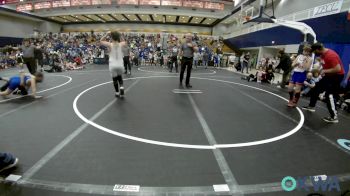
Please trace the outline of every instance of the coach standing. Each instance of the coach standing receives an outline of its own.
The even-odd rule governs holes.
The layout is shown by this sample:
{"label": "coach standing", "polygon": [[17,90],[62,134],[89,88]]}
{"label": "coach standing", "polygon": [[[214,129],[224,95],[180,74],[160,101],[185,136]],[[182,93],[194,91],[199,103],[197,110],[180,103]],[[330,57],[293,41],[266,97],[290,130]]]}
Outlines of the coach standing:
{"label": "coach standing", "polygon": [[183,83],[182,83],[184,75],[185,70],[187,69],[186,80],[186,86],[187,88],[191,88],[190,79],[193,61],[194,52],[198,51],[198,48],[196,44],[192,42],[192,34],[189,33],[185,35],[186,41],[180,48],[179,55],[180,56],[182,57],[181,63],[180,80],[180,85],[181,87]]}
{"label": "coach standing", "polygon": [[321,72],[322,78],[310,92],[310,101],[309,106],[302,107],[303,109],[311,112],[315,112],[315,107],[320,93],[325,92],[325,99],[329,113],[330,113],[330,117],[328,117],[322,119],[328,123],[338,123],[337,113],[335,101],[335,97],[338,97],[338,95],[340,88],[341,81],[343,80],[345,71],[342,63],[340,58],[336,52],[330,49],[326,48],[320,43],[316,43],[311,46],[313,52],[317,55],[321,57],[323,70]]}

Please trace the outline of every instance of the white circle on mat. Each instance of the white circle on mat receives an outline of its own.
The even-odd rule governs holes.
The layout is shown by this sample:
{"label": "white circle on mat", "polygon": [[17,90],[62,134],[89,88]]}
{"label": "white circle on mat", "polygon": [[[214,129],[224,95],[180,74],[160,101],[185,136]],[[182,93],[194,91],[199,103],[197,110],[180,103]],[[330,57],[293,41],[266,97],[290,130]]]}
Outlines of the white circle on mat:
{"label": "white circle on mat", "polygon": [[[245,147],[265,144],[274,142],[288,137],[294,134],[302,128],[305,119],[303,114],[300,108],[296,108],[300,116],[300,120],[295,128],[281,135],[274,137],[262,140],[240,143],[226,144],[204,145],[198,145],[175,143],[165,142],[154,140],[141,138],[123,133],[107,128],[92,121],[82,115],[77,106],[78,101],[80,97],[89,91],[100,86],[113,82],[111,81],[103,83],[91,87],[81,92],[75,99],[73,103],[73,108],[78,117],[84,121],[92,126],[105,132],[117,136],[131,140],[145,143],[163,146],[180,148],[195,149],[211,149],[228,148]],[[288,99],[276,94],[266,90],[259,88],[239,83],[228,81],[208,78],[204,78],[192,77],[194,79],[202,80],[206,80],[220,82],[242,86],[258,90],[275,96],[285,101],[288,101]],[[146,79],[153,78],[174,78],[177,76],[149,76],[145,77],[138,77],[123,79],[126,80]]]}

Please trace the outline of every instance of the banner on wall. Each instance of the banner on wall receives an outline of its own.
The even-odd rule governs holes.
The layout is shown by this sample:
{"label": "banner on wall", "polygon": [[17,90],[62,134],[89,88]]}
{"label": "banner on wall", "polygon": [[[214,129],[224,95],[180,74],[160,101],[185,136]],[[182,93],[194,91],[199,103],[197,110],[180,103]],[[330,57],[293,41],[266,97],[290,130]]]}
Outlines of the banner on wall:
{"label": "banner on wall", "polygon": [[315,7],[313,11],[313,17],[319,17],[334,14],[339,13],[341,10],[343,2],[343,0],[339,0],[334,2],[322,5]]}

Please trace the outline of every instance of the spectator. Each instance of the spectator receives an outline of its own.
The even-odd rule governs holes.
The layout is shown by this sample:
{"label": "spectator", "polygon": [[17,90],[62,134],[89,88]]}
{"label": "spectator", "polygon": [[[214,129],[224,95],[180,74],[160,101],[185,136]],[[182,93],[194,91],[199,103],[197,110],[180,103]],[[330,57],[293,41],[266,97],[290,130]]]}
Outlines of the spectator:
{"label": "spectator", "polygon": [[209,60],[209,55],[207,50],[204,50],[202,54],[202,64],[205,68],[206,69],[207,69]]}
{"label": "spectator", "polygon": [[261,83],[263,79],[263,77],[266,73],[263,69],[262,65],[261,67],[260,65],[259,69],[256,74],[258,84],[259,83]]}
{"label": "spectator", "polygon": [[286,83],[287,85],[289,75],[291,70],[291,66],[292,62],[290,57],[285,53],[283,49],[281,49],[280,51],[279,49],[278,55],[280,59],[280,63],[279,64],[276,68],[277,69],[282,69],[283,71],[282,80],[280,86],[277,87],[281,88],[285,88]]}
{"label": "spectator", "polygon": [[250,53],[249,52],[244,55],[242,60],[241,73],[243,73],[245,68],[246,68],[246,72],[248,75],[249,71],[248,73],[249,69],[248,71],[249,67],[248,69],[250,57]]}
{"label": "spectator", "polygon": [[318,78],[318,73],[314,72],[315,73],[310,72],[307,74],[307,78],[304,82],[304,86],[303,90],[301,94],[303,95],[301,96],[307,96],[308,98],[310,90],[314,88],[319,79]]}
{"label": "spectator", "polygon": [[197,69],[198,66],[200,55],[198,51],[196,51],[195,53],[194,51],[193,64]]}
{"label": "spectator", "polygon": [[235,67],[235,63],[236,59],[235,53],[233,53],[229,56],[228,61],[229,65],[232,66],[233,69]]}
{"label": "spectator", "polygon": [[12,154],[8,153],[1,153],[0,151],[0,173],[4,171],[15,167],[18,163],[18,158],[14,157]]}

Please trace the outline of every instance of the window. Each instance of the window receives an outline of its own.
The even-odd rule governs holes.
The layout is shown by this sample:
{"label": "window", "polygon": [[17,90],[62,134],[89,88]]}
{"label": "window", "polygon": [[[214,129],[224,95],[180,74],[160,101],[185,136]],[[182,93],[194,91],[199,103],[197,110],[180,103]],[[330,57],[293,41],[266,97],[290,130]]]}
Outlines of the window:
{"label": "window", "polygon": [[188,7],[203,8],[204,6],[204,2],[189,0],[183,0],[183,5],[184,7]]}
{"label": "window", "polygon": [[107,4],[111,4],[111,0],[92,0],[91,3],[93,5],[100,5]]}
{"label": "window", "polygon": [[182,1],[180,0],[162,0],[162,2],[161,2],[163,6],[180,6],[178,7],[182,6]]}
{"label": "window", "polygon": [[53,8],[60,7],[69,7],[70,5],[70,0],[56,0],[52,1],[52,6]]}
{"label": "window", "polygon": [[35,3],[34,5],[34,9],[47,9],[51,8],[51,2],[49,1],[45,1],[47,2],[43,2]]}
{"label": "window", "polygon": [[118,4],[125,4],[138,5],[138,0],[118,0]]}
{"label": "window", "polygon": [[160,0],[140,0],[140,5],[160,5]]}
{"label": "window", "polygon": [[28,4],[21,4],[17,5],[16,10],[19,11],[29,11],[33,10],[33,5],[30,3],[26,3]]}

